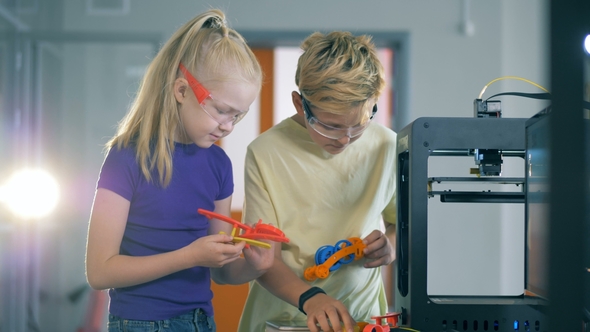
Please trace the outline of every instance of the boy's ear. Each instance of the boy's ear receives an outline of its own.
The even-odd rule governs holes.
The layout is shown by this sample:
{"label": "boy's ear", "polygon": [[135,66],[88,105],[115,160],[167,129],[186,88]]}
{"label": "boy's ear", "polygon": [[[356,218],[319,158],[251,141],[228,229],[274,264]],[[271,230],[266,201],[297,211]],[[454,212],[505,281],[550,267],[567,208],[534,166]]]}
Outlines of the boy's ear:
{"label": "boy's ear", "polygon": [[304,115],[303,107],[302,102],[301,95],[296,91],[292,91],[292,101],[295,108],[296,108],[297,114],[303,117]]}
{"label": "boy's ear", "polygon": [[177,78],[174,83],[174,95],[178,103],[182,104],[185,100],[188,87],[188,82],[186,79],[182,78]]}

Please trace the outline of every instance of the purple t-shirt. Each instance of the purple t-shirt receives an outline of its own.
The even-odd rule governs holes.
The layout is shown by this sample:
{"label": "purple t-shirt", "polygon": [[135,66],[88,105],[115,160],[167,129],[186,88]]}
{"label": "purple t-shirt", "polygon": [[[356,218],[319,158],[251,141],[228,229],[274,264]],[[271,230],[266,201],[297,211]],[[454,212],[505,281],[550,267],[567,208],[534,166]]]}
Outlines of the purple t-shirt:
{"label": "purple t-shirt", "polygon": [[[135,150],[131,148],[118,149],[113,146],[103,163],[97,187],[113,191],[130,201],[130,208],[127,222],[120,249],[121,255],[145,256],[172,251],[185,246],[207,234],[209,223],[207,218],[196,211],[200,208],[214,211],[214,201],[228,198],[233,193],[233,179],[231,163],[228,157],[222,149],[215,145],[205,149],[192,144],[175,143],[172,178],[170,184],[165,188],[161,187],[156,171],[152,176],[152,182],[148,183],[143,175],[135,157]],[[126,319],[143,320],[161,320],[171,318],[201,307],[208,315],[213,316],[211,300],[213,295],[210,286],[210,270],[206,267],[195,267],[171,274],[150,282],[130,287],[109,289],[110,300],[109,313]]]}

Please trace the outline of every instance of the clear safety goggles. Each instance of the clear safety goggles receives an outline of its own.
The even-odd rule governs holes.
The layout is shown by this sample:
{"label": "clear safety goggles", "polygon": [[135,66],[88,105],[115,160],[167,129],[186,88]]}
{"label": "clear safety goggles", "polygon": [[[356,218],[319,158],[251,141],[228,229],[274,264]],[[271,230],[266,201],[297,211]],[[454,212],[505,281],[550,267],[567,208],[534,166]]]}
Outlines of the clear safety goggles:
{"label": "clear safety goggles", "polygon": [[[215,99],[207,89],[190,73],[182,63],[180,63],[179,68],[187,80],[203,111],[221,125],[223,125],[231,122],[234,125],[244,118],[248,111],[249,110],[243,111],[235,110],[223,102]],[[205,101],[208,99],[214,100],[218,103],[224,107],[215,107],[212,105],[206,105]]]}
{"label": "clear safety goggles", "polygon": [[315,117],[311,111],[310,107],[306,99],[301,95],[302,104],[306,118],[310,126],[319,134],[327,138],[331,139],[338,140],[346,136],[353,138],[358,136],[362,134],[365,129],[366,129],[376,113],[378,109],[376,103],[372,109],[372,113],[368,121],[363,124],[345,128],[331,126],[322,122]]}

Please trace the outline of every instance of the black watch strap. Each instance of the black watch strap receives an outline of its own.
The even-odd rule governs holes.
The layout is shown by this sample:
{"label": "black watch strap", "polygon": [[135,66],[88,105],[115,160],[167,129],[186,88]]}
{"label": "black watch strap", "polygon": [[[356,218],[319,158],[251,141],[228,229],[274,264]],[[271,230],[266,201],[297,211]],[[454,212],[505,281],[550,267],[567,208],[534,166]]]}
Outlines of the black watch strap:
{"label": "black watch strap", "polygon": [[321,288],[319,287],[311,287],[311,288],[300,295],[299,300],[299,305],[298,309],[303,313],[307,315],[305,311],[303,310],[303,306],[306,301],[312,297],[320,293],[325,294],[327,293]]}

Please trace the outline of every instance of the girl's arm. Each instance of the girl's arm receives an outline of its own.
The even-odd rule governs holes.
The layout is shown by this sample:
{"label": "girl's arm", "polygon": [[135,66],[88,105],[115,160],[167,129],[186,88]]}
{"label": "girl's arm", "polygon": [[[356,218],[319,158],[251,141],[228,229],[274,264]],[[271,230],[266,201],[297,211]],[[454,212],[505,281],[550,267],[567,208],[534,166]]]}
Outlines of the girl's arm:
{"label": "girl's arm", "polygon": [[181,270],[195,266],[220,267],[239,258],[242,245],[230,246],[226,244],[232,239],[227,235],[206,236],[198,239],[186,247],[170,252],[149,256],[129,256],[120,254],[120,247],[126,224],[130,206],[130,202],[121,196],[107,189],[99,188],[96,193],[91,214],[87,243],[86,260],[86,272],[88,282],[92,288],[97,289],[119,288],[141,284]]}
{"label": "girl's arm", "polygon": [[[217,269],[211,269],[211,275],[214,281],[219,284],[242,284],[255,279],[267,271],[273,263],[273,248],[276,246],[281,247],[267,240],[271,245],[271,249],[257,247],[252,244],[249,249],[244,248],[243,253],[244,259],[240,259]],[[232,224],[215,219],[210,220],[209,234],[217,234],[221,231],[231,235],[232,228]],[[215,202],[215,212],[226,216],[231,217],[231,197]],[[244,241],[239,243],[242,247],[245,245]]]}

